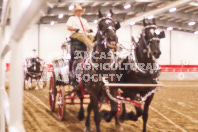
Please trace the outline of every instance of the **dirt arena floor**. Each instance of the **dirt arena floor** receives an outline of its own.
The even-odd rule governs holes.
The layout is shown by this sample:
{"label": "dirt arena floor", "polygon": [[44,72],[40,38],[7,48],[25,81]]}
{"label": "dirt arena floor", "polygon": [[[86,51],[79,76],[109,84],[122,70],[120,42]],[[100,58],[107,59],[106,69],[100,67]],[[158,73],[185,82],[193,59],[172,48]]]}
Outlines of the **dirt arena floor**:
{"label": "dirt arena floor", "polygon": [[[198,81],[162,81],[164,87],[157,93],[155,95],[150,107],[149,113],[149,117],[147,125],[147,131],[150,132],[198,132]],[[66,105],[66,120],[61,122],[58,120],[57,109],[55,113],[51,113],[49,109],[48,92],[47,86],[44,90],[32,91],[34,90],[26,90],[24,93],[24,125],[27,132],[83,132],[85,120],[80,122],[76,116],[79,109],[79,105]],[[137,122],[129,121],[125,121],[122,125],[124,129],[124,132],[141,132],[143,123],[142,118],[139,118]],[[120,132],[116,128],[114,118],[111,123],[107,123],[102,119],[101,126],[101,132]],[[91,122],[91,126],[95,132],[95,125],[93,119],[93,113],[92,111]],[[133,106],[127,106],[127,110],[133,109]],[[86,110],[87,105],[83,106]],[[107,108],[108,106],[102,106]]]}

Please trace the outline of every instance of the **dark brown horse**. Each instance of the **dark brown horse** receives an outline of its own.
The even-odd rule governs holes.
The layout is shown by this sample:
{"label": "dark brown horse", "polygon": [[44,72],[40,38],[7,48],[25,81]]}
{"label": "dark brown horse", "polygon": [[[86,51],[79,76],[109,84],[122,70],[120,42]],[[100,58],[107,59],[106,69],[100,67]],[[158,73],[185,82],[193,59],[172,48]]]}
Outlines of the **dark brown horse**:
{"label": "dark brown horse", "polygon": [[[116,74],[117,71],[110,71],[104,68],[102,65],[106,64],[106,68],[111,67],[114,62],[115,62],[114,53],[116,49],[116,45],[118,41],[118,39],[116,35],[116,30],[120,28],[120,26],[119,22],[115,22],[111,17],[105,17],[101,14],[100,10],[99,13],[98,30],[95,39],[95,44],[93,48],[88,54],[87,58],[83,59],[85,60],[78,59],[74,61],[72,70],[73,72],[73,77],[72,81],[75,90],[79,91],[79,97],[83,94],[82,90],[86,90],[89,92],[90,96],[90,104],[89,104],[87,109],[88,113],[85,125],[86,126],[84,130],[86,131],[90,131],[91,130],[90,123],[90,116],[92,109],[94,112],[94,119],[96,127],[97,132],[100,132],[100,127],[101,115],[99,112],[99,105],[105,95],[104,88],[104,84],[102,80],[102,77],[107,74]],[[83,100],[83,98],[80,98],[81,102],[81,105],[78,117],[81,121],[84,117]],[[116,77],[109,78],[110,83],[111,82],[117,82]],[[116,109],[116,103],[112,101],[112,108]],[[115,116],[116,112],[117,111],[112,111],[112,116]],[[111,16],[113,16],[113,13],[110,9]],[[114,90],[111,94],[115,94]],[[90,66],[90,68],[84,68],[87,67]],[[80,75],[80,79],[79,77],[78,75]],[[117,123],[119,123],[117,119]]]}
{"label": "dark brown horse", "polygon": [[[120,82],[118,83],[129,83],[150,84],[157,84],[156,80],[159,75],[160,70],[158,69],[158,65],[155,60],[159,58],[161,53],[160,48],[160,38],[166,37],[165,36],[164,32],[159,32],[156,25],[154,18],[152,22],[153,23],[146,23],[144,19],[143,23],[144,25],[143,33],[142,33],[138,43],[136,44],[135,51],[135,55],[136,61],[130,59],[133,57],[129,56],[121,62],[121,67],[124,67],[125,62],[126,63],[134,63],[132,64],[138,63],[138,65],[136,66],[140,66],[142,67],[136,67],[136,70],[132,69],[130,68],[132,67],[127,67],[125,71],[121,71],[123,75]],[[149,106],[153,98],[154,94],[153,92],[144,102],[144,108],[139,107],[135,107],[136,111],[136,115],[133,111],[127,114],[125,107],[125,104],[123,104],[123,111],[120,117],[120,120],[123,121],[126,119],[130,120],[137,121],[138,117],[143,116],[143,132],[146,132],[146,122],[147,124]],[[120,95],[125,98],[129,97],[132,100],[136,101],[140,100],[144,97],[155,88],[152,87],[130,87],[126,88],[119,88],[124,92]],[[108,111],[106,111],[106,119],[108,115],[109,117]]]}

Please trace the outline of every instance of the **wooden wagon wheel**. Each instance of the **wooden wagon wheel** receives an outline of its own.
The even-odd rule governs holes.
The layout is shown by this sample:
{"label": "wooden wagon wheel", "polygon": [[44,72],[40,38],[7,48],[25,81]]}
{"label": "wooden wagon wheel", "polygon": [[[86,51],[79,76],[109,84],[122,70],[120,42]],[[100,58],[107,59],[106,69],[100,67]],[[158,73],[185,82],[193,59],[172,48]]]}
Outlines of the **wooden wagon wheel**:
{"label": "wooden wagon wheel", "polygon": [[60,121],[63,121],[65,118],[64,119],[65,115],[65,96],[64,98],[65,92],[65,87],[61,86],[63,87],[60,87],[60,89],[58,93],[58,103],[57,101],[58,107],[58,116]]}
{"label": "wooden wagon wheel", "polygon": [[[122,111],[122,103],[116,103],[117,105],[117,112],[116,116],[119,117],[121,115]],[[118,90],[117,92],[117,96],[121,96],[120,92]]]}
{"label": "wooden wagon wheel", "polygon": [[55,111],[56,97],[56,90],[57,92],[56,87],[56,81],[54,72],[53,71],[51,78],[50,76],[50,80],[49,95],[49,103],[51,112],[54,112]]}

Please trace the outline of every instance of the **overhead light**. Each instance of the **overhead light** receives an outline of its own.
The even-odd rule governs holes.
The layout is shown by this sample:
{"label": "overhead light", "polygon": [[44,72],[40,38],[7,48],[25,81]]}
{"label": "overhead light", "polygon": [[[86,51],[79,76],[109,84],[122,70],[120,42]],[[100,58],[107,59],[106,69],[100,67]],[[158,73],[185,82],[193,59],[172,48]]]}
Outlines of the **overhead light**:
{"label": "overhead light", "polygon": [[97,23],[98,21],[99,20],[94,20],[94,23]]}
{"label": "overhead light", "polygon": [[58,18],[61,18],[59,19],[63,18],[63,14],[59,14]]}
{"label": "overhead light", "polygon": [[106,15],[109,17],[111,17],[111,14],[109,13]]}
{"label": "overhead light", "polygon": [[198,31],[195,31],[194,34],[198,35]]}
{"label": "overhead light", "polygon": [[149,17],[148,15],[148,19],[153,19],[154,17],[154,15],[150,15]]}
{"label": "overhead light", "polygon": [[54,25],[55,23],[56,22],[52,21],[51,20],[50,25]]}
{"label": "overhead light", "polygon": [[131,22],[130,25],[135,25],[135,22]]}
{"label": "overhead light", "polygon": [[169,30],[169,31],[174,29],[172,28],[174,27],[168,27],[167,30]]}
{"label": "overhead light", "polygon": [[126,4],[125,6],[124,4],[124,9],[127,9],[131,7],[131,5],[130,4]]}
{"label": "overhead light", "polygon": [[72,10],[74,7],[74,5],[70,5],[69,8],[69,10]]}
{"label": "overhead light", "polygon": [[172,8],[168,10],[170,11],[168,12],[174,12],[178,9],[174,8]]}
{"label": "overhead light", "polygon": [[195,25],[195,22],[189,22],[188,25],[190,26]]}

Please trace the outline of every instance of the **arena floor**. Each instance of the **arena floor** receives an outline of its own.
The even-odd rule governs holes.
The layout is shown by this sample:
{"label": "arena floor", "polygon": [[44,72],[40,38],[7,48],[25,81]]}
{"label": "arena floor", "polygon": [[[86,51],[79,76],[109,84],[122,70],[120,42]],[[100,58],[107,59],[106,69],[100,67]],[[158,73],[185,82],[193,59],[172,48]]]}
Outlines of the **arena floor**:
{"label": "arena floor", "polygon": [[[198,86],[198,81],[161,81],[164,85],[161,91],[155,94],[155,96],[151,104],[149,113],[149,117],[147,125],[147,131],[150,132],[198,132]],[[83,132],[84,125],[85,121],[78,121],[76,116],[79,109],[79,105],[66,106],[66,120],[62,122],[58,121],[57,110],[54,114],[49,111],[48,98],[48,87],[43,90],[34,91],[32,90],[26,90],[24,93],[24,122],[25,128],[27,132]],[[124,132],[141,132],[143,123],[142,118],[139,118],[137,122],[129,121],[125,121],[122,125],[124,129]],[[101,126],[101,132],[118,132],[117,128],[116,130],[114,118],[111,123],[107,123],[102,119]],[[91,122],[91,126],[95,132],[95,125],[93,119],[93,115],[92,113]],[[131,106],[127,106],[127,111],[134,108]],[[88,108],[86,104],[84,108]]]}

